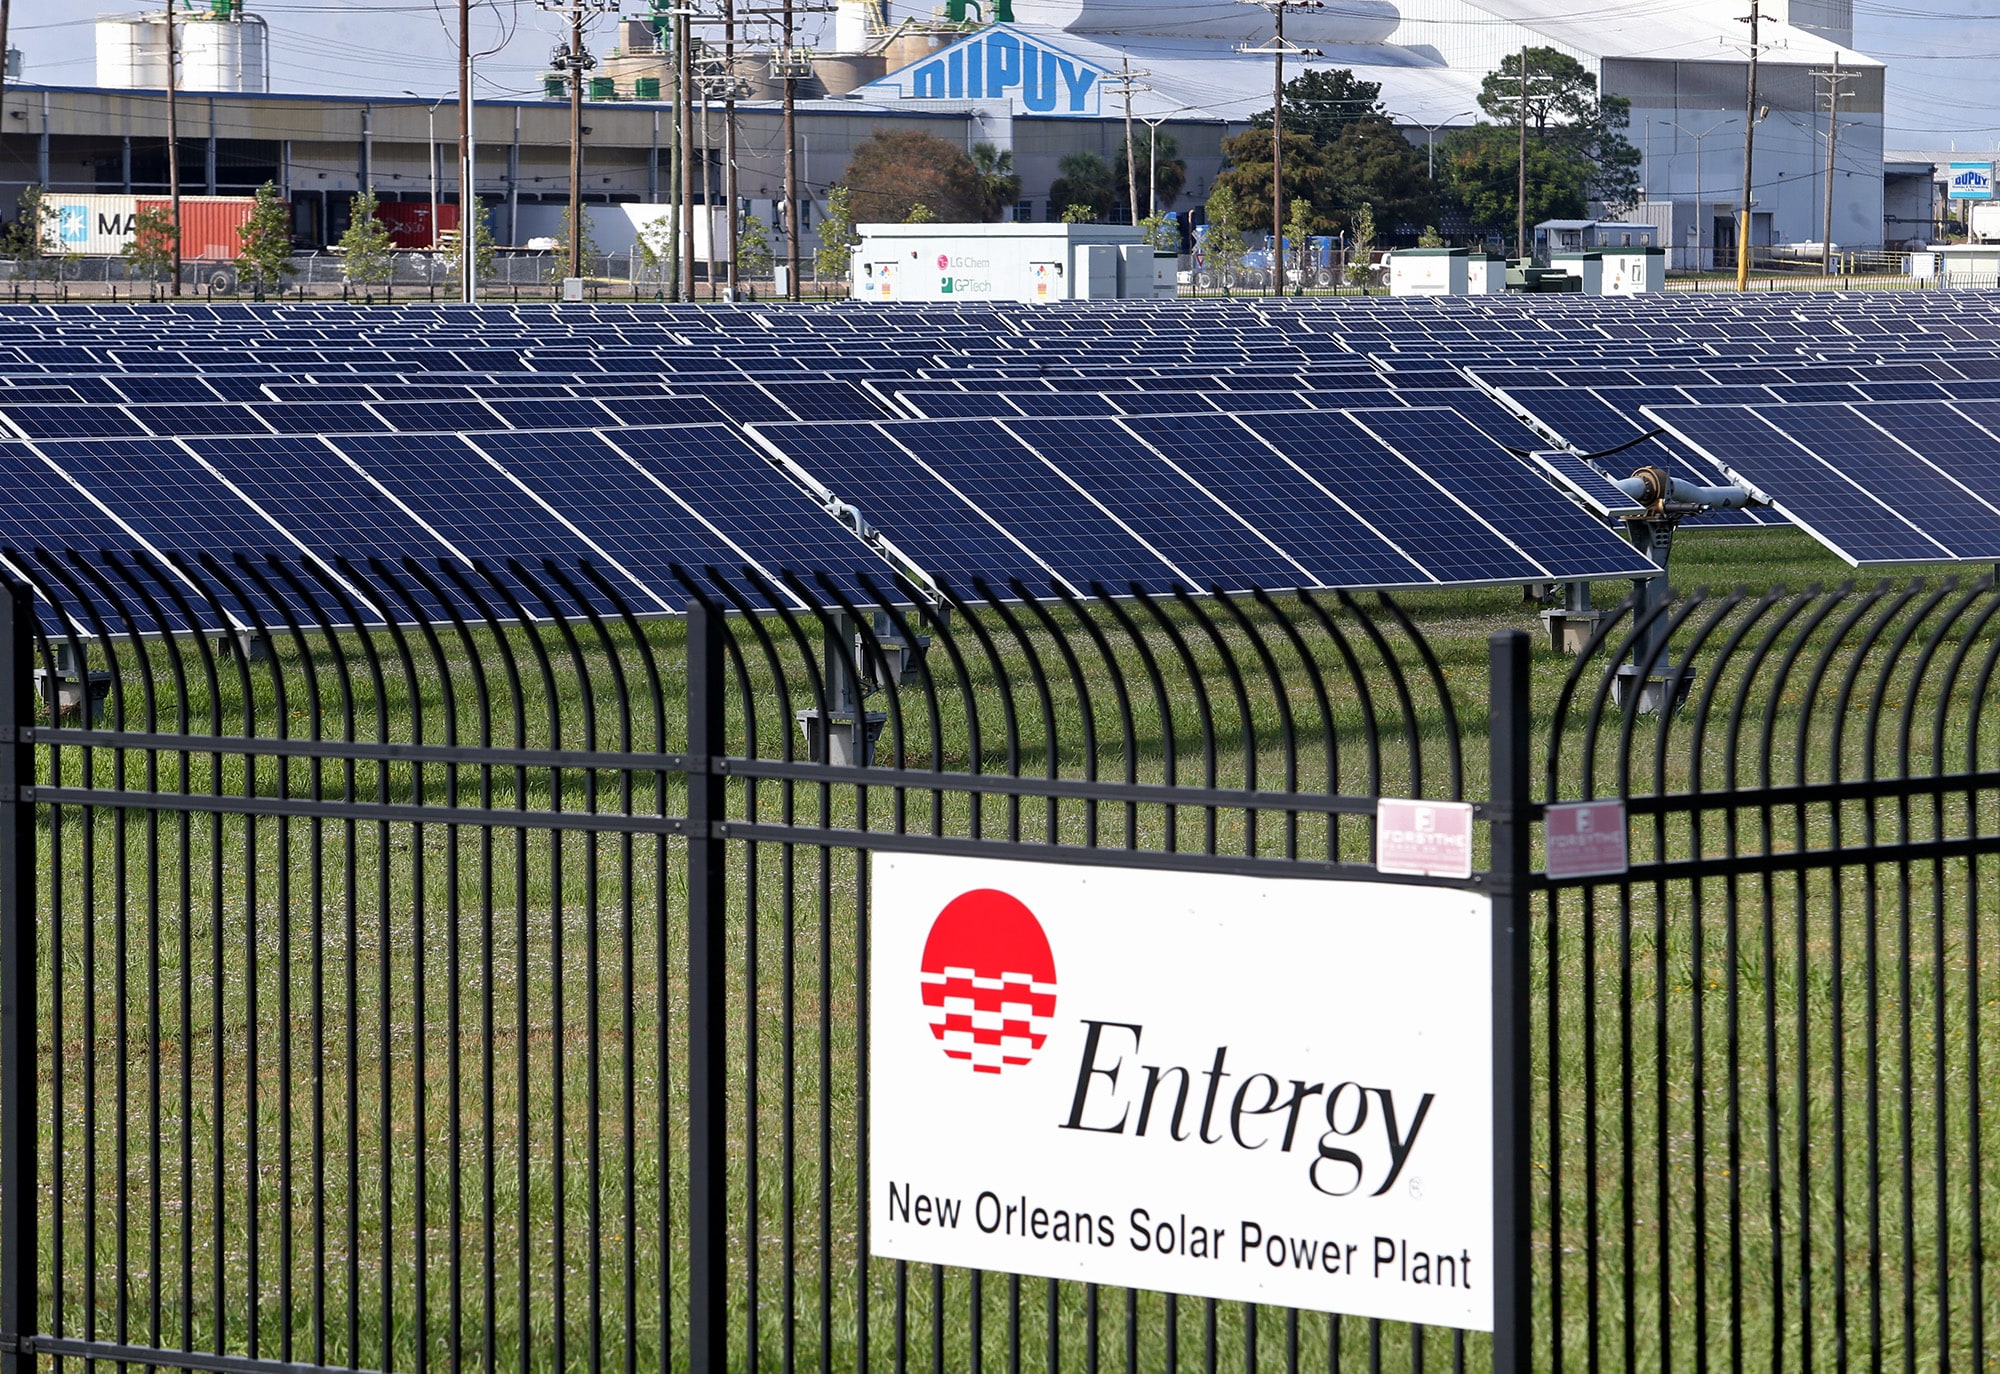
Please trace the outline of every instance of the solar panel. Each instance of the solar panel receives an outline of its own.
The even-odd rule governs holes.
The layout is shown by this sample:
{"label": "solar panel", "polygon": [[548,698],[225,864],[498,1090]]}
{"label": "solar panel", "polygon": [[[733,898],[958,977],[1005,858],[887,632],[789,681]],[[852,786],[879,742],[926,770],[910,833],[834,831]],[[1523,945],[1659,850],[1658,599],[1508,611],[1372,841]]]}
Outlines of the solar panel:
{"label": "solar panel", "polygon": [[0,404],[0,418],[18,433],[30,439],[148,437],[149,431],[121,407],[102,405],[38,405],[16,406]]}
{"label": "solar panel", "polygon": [[1277,453],[1237,419],[1226,416],[1187,415],[1168,418],[1136,418],[1126,426],[1153,447],[1189,481],[1196,482],[1283,547],[1310,571],[1313,584],[1336,587],[1428,585],[1432,576],[1326,488]]}
{"label": "solar panel", "polygon": [[901,427],[861,423],[759,425],[754,434],[859,509],[866,522],[880,530],[922,573],[967,595],[977,578],[1002,588],[1014,577],[1037,587],[1045,586],[1052,571],[978,508],[917,459],[892,437]]}
{"label": "solar panel", "polygon": [[1195,577],[1165,560],[1023,446],[997,422],[976,420],[900,421],[884,426],[929,468],[1077,588],[1098,581],[1120,589],[1133,582],[1152,592],[1197,585]]}
{"label": "solar panel", "polygon": [[[573,566],[582,558],[604,563],[608,558],[565,526],[456,436],[361,435],[328,441],[415,520],[465,558],[476,560],[518,592],[521,586],[504,571],[510,558],[532,566],[545,557]],[[559,588],[543,583],[560,611],[568,615],[580,609]],[[584,599],[604,612],[616,609],[599,594],[586,586]],[[537,619],[551,613],[548,604],[528,603],[520,609]],[[647,587],[636,587],[633,594],[658,603],[660,598]]]}
{"label": "solar panel", "polygon": [[[274,525],[230,491],[177,444],[168,440],[51,442],[38,446],[50,461],[76,479],[150,547],[197,566],[203,556],[242,553],[296,558],[301,551]],[[246,584],[243,595],[267,621],[276,619],[276,606],[262,592]],[[298,606],[297,600],[280,589],[279,598]]]}
{"label": "solar panel", "polygon": [[787,476],[779,471],[734,428],[722,425],[696,425],[659,429],[616,430],[604,435],[605,442],[631,459],[646,476],[696,512],[722,536],[766,569],[823,574],[851,596],[865,595],[854,578],[855,570],[866,569],[885,587],[885,570],[874,553],[815,503]]}
{"label": "solar panel", "polygon": [[1314,580],[1314,574],[1223,502],[1194,484],[1114,420],[1018,420],[1004,424],[1061,473],[1172,564],[1184,570],[1202,586],[1219,586],[1227,590],[1296,585]]}
{"label": "solar panel", "polygon": [[[1770,499],[1774,507],[1856,566],[1947,561],[1962,556],[1923,528],[1921,505],[1916,520],[1889,499],[1907,479],[1934,496],[1941,480],[1933,470],[1918,477],[1921,461],[1906,453],[1899,459],[1873,463],[1865,477],[1847,472],[1812,451],[1755,408],[1734,406],[1657,406],[1646,412],[1689,444]],[[1820,423],[1818,412],[1842,407],[1769,407],[1794,422]],[[1963,493],[1953,488],[1952,504],[1963,504]],[[2000,558],[1999,544],[1988,558]]]}
{"label": "solar panel", "polygon": [[1410,463],[1420,467],[1461,499],[1472,494],[1481,504],[1481,514],[1513,544],[1540,565],[1563,577],[1653,575],[1653,565],[1622,539],[1595,522],[1581,518],[1576,507],[1454,411],[1441,408],[1404,408],[1345,412]]}
{"label": "solar panel", "polygon": [[1338,411],[1243,415],[1243,422],[1371,525],[1405,555],[1440,582],[1527,582],[1547,579],[1550,575],[1506,540],[1493,527],[1413,467],[1397,458]]}
{"label": "solar panel", "polygon": [[1603,518],[1624,518],[1644,514],[1644,507],[1586,460],[1561,450],[1537,450],[1532,455],[1532,461],[1584,504],[1587,509]]}

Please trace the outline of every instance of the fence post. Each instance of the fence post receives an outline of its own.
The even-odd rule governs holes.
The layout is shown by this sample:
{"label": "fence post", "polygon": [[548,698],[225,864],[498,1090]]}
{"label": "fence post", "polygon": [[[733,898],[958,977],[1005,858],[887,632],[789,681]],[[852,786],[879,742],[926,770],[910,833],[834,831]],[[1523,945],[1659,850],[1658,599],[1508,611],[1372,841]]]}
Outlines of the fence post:
{"label": "fence post", "polygon": [[724,660],[722,611],[699,598],[690,603],[687,616],[688,891],[689,1312],[689,1374],[727,1374],[727,1327],[726,988],[725,845],[712,828],[724,818],[723,777],[711,765],[724,748]]}
{"label": "fence post", "polygon": [[33,1358],[24,1354],[18,1342],[37,1328],[38,1236],[36,1025],[36,978],[35,819],[32,800],[23,795],[33,784],[32,743],[24,735],[33,722],[32,677],[34,602],[26,585],[0,581],[0,1335],[0,1374],[16,1374],[33,1369]]}
{"label": "fence post", "polygon": [[1493,1374],[1526,1374],[1533,1368],[1530,1300],[1529,1075],[1529,924],[1532,884],[1529,811],[1531,806],[1529,640],[1524,631],[1499,632],[1489,638],[1490,725],[1491,875],[1493,982],[1494,1243],[1495,1247]]}

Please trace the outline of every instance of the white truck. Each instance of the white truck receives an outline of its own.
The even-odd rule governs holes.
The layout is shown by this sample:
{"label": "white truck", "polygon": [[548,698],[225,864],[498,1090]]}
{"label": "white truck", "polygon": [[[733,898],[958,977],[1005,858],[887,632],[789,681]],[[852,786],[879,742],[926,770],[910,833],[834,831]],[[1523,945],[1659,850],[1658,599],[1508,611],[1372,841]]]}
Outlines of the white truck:
{"label": "white truck", "polygon": [[1966,217],[1969,236],[1975,242],[2000,242],[2000,201],[1971,202],[1967,207]]}

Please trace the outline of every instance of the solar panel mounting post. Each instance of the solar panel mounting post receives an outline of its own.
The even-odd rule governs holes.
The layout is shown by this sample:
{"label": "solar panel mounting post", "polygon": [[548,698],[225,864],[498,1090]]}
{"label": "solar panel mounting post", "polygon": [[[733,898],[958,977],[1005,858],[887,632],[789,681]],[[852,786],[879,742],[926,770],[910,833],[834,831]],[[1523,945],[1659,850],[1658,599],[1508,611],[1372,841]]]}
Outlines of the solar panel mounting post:
{"label": "solar panel mounting post", "polygon": [[1543,609],[1541,616],[1549,632],[1551,650],[1572,655],[1581,654],[1590,641],[1605,613],[1592,607],[1590,582],[1578,580],[1562,583],[1562,599],[1560,605]]}
{"label": "solar panel mounting post", "polygon": [[872,763],[876,743],[887,718],[885,713],[862,710],[863,691],[855,669],[858,635],[854,619],[842,611],[826,615],[823,645],[824,704],[800,710],[795,714],[805,740],[809,761],[840,767],[866,767]]}

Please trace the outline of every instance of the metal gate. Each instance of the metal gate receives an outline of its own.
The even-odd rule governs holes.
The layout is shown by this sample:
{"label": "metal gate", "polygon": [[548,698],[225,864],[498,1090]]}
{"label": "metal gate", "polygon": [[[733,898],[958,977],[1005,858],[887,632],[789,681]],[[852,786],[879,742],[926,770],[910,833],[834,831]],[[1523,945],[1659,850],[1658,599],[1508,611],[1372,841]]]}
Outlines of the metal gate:
{"label": "metal gate", "polygon": [[[1979,1087],[1994,969],[1995,726],[1982,711],[1999,642],[1989,587],[1691,599],[1657,609],[1671,659],[1640,666],[1686,703],[1668,718],[1619,713],[1605,653],[1566,666],[1506,634],[1473,658],[1390,599],[1327,594],[1045,596],[989,587],[933,607],[891,588],[689,575],[690,617],[645,622],[591,566],[323,568],[248,557],[180,574],[118,558],[9,555],[72,623],[45,636],[16,588],[0,638],[0,825],[11,842],[0,865],[0,1357],[259,1373],[289,1368],[1093,1370],[1930,1364],[1983,1368],[1993,1304],[1982,1244],[2000,1151]],[[904,850],[1372,881],[1375,797],[1480,798],[1482,887],[1521,920],[1513,1050],[1531,1091],[1500,1104],[1502,1167],[1526,1180],[1518,1290],[1497,1296],[1521,1343],[1191,1298],[870,1260],[866,1225],[868,854]],[[1626,798],[1634,865],[1622,881],[1550,883],[1533,874],[1535,795]],[[1634,644],[1629,604],[1601,632],[1607,648]]]}

